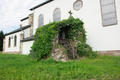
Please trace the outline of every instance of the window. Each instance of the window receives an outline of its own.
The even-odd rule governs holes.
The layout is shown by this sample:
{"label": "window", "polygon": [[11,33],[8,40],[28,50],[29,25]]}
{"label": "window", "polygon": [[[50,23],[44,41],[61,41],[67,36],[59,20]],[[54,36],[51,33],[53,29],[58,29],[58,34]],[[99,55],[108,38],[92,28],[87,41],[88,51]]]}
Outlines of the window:
{"label": "window", "polygon": [[56,22],[61,20],[61,13],[59,8],[56,8],[53,13],[53,21]]}
{"label": "window", "polygon": [[38,27],[45,25],[44,24],[44,18],[43,14],[40,14],[39,16],[38,23]]}
{"label": "window", "polygon": [[17,42],[17,36],[15,36],[14,39],[14,45],[16,48]]}
{"label": "window", "polygon": [[74,10],[79,11],[83,6],[83,1],[82,0],[78,0],[74,2],[73,7]]}
{"label": "window", "polygon": [[9,37],[8,43],[8,47],[12,46],[11,45],[11,37]]}
{"label": "window", "polygon": [[117,18],[116,13],[115,0],[100,0],[101,4],[102,18],[102,22],[104,27],[105,26],[113,25],[117,24]]}

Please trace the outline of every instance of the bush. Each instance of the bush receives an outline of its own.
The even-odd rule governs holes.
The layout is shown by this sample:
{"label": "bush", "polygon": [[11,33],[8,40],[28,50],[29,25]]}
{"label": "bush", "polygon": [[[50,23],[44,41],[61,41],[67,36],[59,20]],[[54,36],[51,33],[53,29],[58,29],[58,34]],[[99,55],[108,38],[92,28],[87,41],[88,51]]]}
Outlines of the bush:
{"label": "bush", "polygon": [[92,48],[88,45],[84,43],[78,43],[77,46],[77,53],[80,54],[78,55],[82,57],[85,56],[90,56],[90,55],[92,52]]}
{"label": "bush", "polygon": [[99,56],[98,52],[94,51],[93,51],[91,55],[90,54],[89,58],[95,58]]}
{"label": "bush", "polygon": [[35,36],[34,35],[35,40],[33,44],[32,49],[30,52],[30,54],[33,58],[37,60],[37,61],[44,58],[47,58],[50,54],[52,47],[52,42],[54,35],[55,31],[54,33],[54,24],[56,23],[51,23],[49,24],[44,26],[37,29]]}
{"label": "bush", "polygon": [[77,47],[77,51],[78,55],[82,57],[85,56],[92,58],[94,58],[98,56],[97,52],[94,52],[90,46],[88,44],[84,43],[78,43]]}

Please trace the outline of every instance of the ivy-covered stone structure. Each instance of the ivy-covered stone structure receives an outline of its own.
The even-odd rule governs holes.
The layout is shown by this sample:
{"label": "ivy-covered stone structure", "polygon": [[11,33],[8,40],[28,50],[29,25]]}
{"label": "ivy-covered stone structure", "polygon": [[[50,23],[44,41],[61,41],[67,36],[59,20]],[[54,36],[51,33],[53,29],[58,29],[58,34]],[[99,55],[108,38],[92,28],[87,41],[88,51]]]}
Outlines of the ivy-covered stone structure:
{"label": "ivy-covered stone structure", "polygon": [[56,33],[53,41],[52,56],[54,59],[59,60],[65,61],[69,59],[74,59],[79,57],[77,53],[77,44],[80,42],[84,42],[85,44],[86,40],[85,35],[85,31],[83,27],[83,22],[78,19],[73,19],[75,18],[71,17],[67,20],[62,21],[58,23],[57,22],[55,29],[56,27]]}
{"label": "ivy-covered stone structure", "polygon": [[90,55],[88,54],[92,53],[92,49],[86,44],[86,36],[85,32],[86,34],[83,24],[84,24],[81,20],[73,18],[71,15],[67,20],[59,21],[61,22],[51,23],[42,27],[38,28],[36,33],[34,37],[35,39],[35,40],[32,47],[31,54],[29,55],[32,55],[36,60],[40,60],[44,58],[52,57],[54,59],[58,61],[66,61],[70,59],[75,59],[81,57],[79,56],[84,56],[86,54]]}

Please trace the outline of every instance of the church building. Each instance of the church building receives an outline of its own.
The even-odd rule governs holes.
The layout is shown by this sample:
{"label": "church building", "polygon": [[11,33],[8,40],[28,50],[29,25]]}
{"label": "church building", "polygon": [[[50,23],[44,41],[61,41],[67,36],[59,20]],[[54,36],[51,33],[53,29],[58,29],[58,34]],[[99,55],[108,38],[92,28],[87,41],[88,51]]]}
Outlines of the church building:
{"label": "church building", "polygon": [[120,53],[120,11],[120,0],[48,0],[30,9],[31,13],[26,18],[22,19],[21,20],[20,28],[11,32],[6,34],[5,36],[4,43],[4,52],[12,53],[25,54],[29,54],[31,49],[31,47],[34,41],[34,37],[33,36],[35,33],[37,28],[38,28],[49,23],[54,22],[60,21],[66,19],[71,15],[75,18],[78,18],[84,22],[84,27],[86,31],[87,39],[87,44],[89,44],[92,48],[94,51],[98,51],[101,53]]}

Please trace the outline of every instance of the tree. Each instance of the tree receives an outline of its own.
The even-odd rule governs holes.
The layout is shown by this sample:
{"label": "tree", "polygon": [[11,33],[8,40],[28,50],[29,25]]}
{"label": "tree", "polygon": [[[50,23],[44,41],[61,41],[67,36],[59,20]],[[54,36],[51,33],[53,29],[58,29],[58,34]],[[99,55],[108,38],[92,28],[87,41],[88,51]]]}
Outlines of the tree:
{"label": "tree", "polygon": [[3,49],[3,41],[4,35],[3,31],[0,31],[0,51],[4,50]]}

